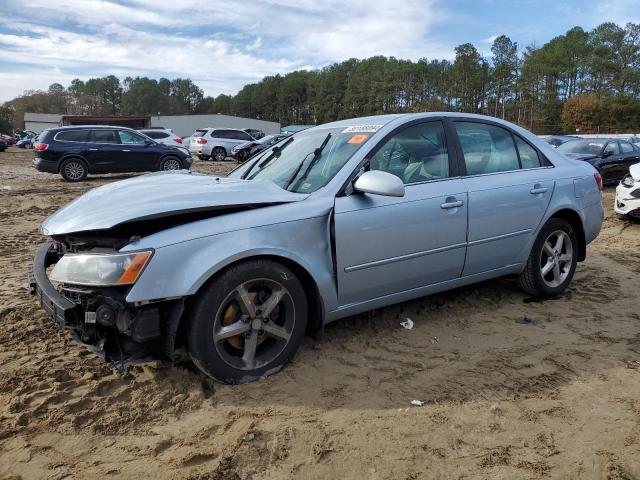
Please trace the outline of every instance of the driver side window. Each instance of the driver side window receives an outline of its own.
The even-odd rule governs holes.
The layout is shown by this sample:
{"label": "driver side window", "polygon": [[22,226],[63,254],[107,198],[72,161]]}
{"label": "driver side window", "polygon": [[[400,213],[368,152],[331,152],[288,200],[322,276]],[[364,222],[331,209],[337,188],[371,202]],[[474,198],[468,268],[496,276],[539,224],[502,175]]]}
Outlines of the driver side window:
{"label": "driver side window", "polygon": [[130,144],[140,145],[145,143],[145,139],[141,136],[131,132],[119,130],[118,132],[120,139],[121,143],[123,144],[132,145]]}
{"label": "driver side window", "polygon": [[427,181],[443,179],[449,177],[449,161],[443,124],[439,120],[411,126],[401,131],[389,139],[385,143],[370,160],[370,170],[381,170],[397,176],[406,184],[418,183]]}

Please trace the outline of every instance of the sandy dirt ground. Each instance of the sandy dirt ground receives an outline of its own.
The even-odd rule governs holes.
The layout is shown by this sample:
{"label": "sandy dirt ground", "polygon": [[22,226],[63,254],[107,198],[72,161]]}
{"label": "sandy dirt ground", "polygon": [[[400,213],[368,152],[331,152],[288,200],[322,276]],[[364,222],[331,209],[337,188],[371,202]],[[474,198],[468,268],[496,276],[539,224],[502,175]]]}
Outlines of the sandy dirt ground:
{"label": "sandy dirt ground", "polygon": [[[293,478],[364,479],[481,478],[504,479],[631,479],[640,477],[640,224],[621,222],[612,215],[613,188],[606,191],[607,218],[601,235],[588,249],[588,260],[580,265],[568,293],[561,299],[536,303],[520,292],[512,279],[500,279],[398,305],[329,325],[322,341],[307,340],[289,366],[282,373],[244,386],[227,386],[208,381],[188,363],[172,364],[159,360],[134,366],[121,375],[76,343],[47,319],[25,288],[25,276],[36,246],[43,240],[36,228],[45,217],[87,189],[124,177],[102,176],[78,185],[63,182],[59,176],[39,173],[30,167],[32,152],[12,149],[0,154],[0,478],[83,478],[270,479]],[[229,171],[232,163],[196,162],[194,170],[221,174]],[[409,316],[415,323],[413,330],[403,329],[399,323]],[[411,406],[412,399],[426,402],[422,407]]]}

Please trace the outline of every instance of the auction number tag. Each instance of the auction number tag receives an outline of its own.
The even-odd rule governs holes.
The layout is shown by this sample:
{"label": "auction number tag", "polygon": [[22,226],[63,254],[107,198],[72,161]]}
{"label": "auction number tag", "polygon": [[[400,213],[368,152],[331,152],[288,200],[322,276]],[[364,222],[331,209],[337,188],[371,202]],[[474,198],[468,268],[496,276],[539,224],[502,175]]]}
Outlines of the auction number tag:
{"label": "auction number tag", "polygon": [[355,126],[350,126],[344,129],[341,133],[374,133],[381,129],[384,125],[357,125]]}

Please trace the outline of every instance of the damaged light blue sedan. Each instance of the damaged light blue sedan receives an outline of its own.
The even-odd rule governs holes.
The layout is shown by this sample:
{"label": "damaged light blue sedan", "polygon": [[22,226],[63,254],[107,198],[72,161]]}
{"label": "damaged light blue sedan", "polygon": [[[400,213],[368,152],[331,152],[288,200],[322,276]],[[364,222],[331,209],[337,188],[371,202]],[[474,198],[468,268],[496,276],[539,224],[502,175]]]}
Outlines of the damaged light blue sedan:
{"label": "damaged light blue sedan", "polygon": [[467,114],[426,113],[369,117],[340,121],[302,131],[244,163],[226,179],[183,171],[156,173],[113,183],[89,191],[48,218],[40,229],[50,240],[37,250],[30,284],[46,313],[95,350],[115,359],[138,352],[162,352],[171,359],[176,348],[184,346],[195,363],[205,374],[224,382],[241,383],[279,371],[302,342],[303,337],[342,317],[500,276],[514,275],[526,293],[549,298],[561,294],[571,282],[577,263],[585,259],[587,245],[599,234],[603,217],[601,176],[587,163],[569,159],[527,131],[512,124],[492,118]]}

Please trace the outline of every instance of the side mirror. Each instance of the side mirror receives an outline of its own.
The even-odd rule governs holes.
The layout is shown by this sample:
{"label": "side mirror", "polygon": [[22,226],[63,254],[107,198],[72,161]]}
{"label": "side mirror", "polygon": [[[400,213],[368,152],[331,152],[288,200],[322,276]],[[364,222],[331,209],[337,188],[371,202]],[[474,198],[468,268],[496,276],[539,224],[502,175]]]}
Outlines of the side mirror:
{"label": "side mirror", "polygon": [[611,151],[604,151],[601,156],[602,158],[606,158],[612,155],[614,153]]}
{"label": "side mirror", "polygon": [[405,195],[405,189],[403,181],[398,177],[387,172],[376,170],[365,172],[357,179],[354,185],[354,190],[358,192],[385,196],[402,197]]}
{"label": "side mirror", "polygon": [[150,146],[155,145],[153,144],[156,143],[151,140],[145,140],[145,144],[146,146]]}

